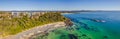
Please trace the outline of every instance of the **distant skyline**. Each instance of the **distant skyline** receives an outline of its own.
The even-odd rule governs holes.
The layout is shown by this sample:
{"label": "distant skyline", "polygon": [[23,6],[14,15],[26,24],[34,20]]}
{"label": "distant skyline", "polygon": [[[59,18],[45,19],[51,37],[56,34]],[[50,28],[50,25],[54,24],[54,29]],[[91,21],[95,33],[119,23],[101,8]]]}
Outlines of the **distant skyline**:
{"label": "distant skyline", "polygon": [[6,11],[17,10],[120,10],[120,0],[0,0],[0,10]]}

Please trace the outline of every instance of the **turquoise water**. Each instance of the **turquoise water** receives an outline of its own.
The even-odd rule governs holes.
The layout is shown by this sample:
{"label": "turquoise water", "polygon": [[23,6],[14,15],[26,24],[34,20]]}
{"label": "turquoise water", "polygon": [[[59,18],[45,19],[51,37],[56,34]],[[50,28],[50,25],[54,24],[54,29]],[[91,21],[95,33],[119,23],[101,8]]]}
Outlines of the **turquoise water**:
{"label": "turquoise water", "polygon": [[50,32],[46,35],[42,36],[37,36],[36,39],[120,39],[120,12],[81,12],[79,13],[67,14],[63,14],[64,16],[70,19],[71,19],[71,21],[75,24],[71,27],[69,27],[65,28],[67,27],[59,28]]}

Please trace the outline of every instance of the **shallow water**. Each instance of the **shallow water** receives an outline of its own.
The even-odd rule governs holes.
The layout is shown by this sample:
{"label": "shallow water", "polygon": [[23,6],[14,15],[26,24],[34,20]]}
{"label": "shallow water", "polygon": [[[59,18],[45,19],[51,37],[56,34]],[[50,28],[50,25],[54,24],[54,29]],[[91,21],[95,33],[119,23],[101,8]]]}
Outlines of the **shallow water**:
{"label": "shallow water", "polygon": [[120,39],[120,15],[119,17],[120,13],[120,12],[79,12],[81,13],[78,13],[74,14],[76,13],[70,14],[63,14],[64,16],[70,19],[71,19],[71,21],[75,24],[71,27],[69,27],[65,28],[65,27],[54,30],[48,33],[50,34],[42,36],[37,36],[36,39]]}

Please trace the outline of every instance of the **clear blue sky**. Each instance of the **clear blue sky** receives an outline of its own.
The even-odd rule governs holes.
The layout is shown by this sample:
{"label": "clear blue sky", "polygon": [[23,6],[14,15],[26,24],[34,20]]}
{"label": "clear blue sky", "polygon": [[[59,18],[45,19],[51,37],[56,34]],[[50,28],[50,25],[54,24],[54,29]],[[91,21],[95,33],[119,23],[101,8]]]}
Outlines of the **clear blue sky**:
{"label": "clear blue sky", "polygon": [[0,10],[120,10],[120,0],[0,0]]}

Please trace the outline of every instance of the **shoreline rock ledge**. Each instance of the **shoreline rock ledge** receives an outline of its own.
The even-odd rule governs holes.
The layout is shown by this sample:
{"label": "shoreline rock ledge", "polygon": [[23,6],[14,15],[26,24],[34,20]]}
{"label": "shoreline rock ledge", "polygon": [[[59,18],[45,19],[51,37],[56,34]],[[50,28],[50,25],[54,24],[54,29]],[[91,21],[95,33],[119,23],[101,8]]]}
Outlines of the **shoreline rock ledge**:
{"label": "shoreline rock ledge", "polygon": [[68,20],[64,21],[66,25],[64,26],[68,26],[68,27],[73,25],[72,21],[70,19],[66,19]]}

